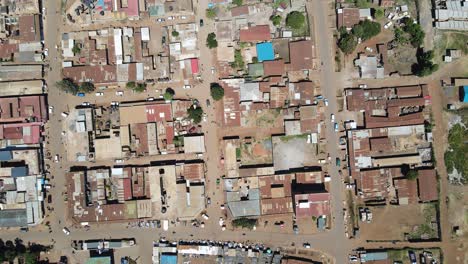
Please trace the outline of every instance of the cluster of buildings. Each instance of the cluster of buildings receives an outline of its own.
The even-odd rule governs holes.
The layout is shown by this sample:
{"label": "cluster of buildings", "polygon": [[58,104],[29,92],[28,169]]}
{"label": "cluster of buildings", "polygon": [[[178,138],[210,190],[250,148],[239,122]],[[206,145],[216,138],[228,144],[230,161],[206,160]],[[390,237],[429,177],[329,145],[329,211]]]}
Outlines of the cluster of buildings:
{"label": "cluster of buildings", "polygon": [[[112,27],[89,31],[83,31],[64,33],[62,37],[63,74],[65,78],[69,78],[78,83],[91,82],[97,87],[101,89],[123,86],[128,82],[147,83],[163,82],[171,80],[184,81],[186,85],[190,85],[195,77],[199,75],[199,70],[197,38],[198,27],[194,22],[163,27],[157,24],[146,27],[128,27],[118,28]],[[171,32],[178,32],[176,36]]]}
{"label": "cluster of buildings", "polygon": [[[205,207],[205,168],[202,157],[205,150],[204,137],[198,125],[192,123],[187,116],[187,109],[192,105],[191,101],[174,100],[170,102],[158,101],[126,102],[117,106],[102,106],[78,107],[70,112],[63,122],[66,140],[68,160],[82,166],[73,168],[69,174],[68,196],[69,208],[74,220],[78,222],[92,222],[126,220],[145,218],[162,217],[166,219],[194,219]],[[87,162],[110,163],[115,166],[95,167],[85,167]]]}
{"label": "cluster of buildings", "polygon": [[163,240],[161,241],[155,241],[153,245],[152,264],[173,264],[190,261],[190,262],[203,263],[248,263],[271,264],[318,264],[323,263],[306,259],[289,256],[279,251],[274,251],[261,245],[245,245],[233,242],[197,241],[187,241],[171,242]]}
{"label": "cluster of buildings", "polygon": [[[426,85],[365,89],[345,89],[347,111],[356,113],[355,120],[345,123],[346,131],[348,159],[348,170],[351,184],[355,185],[355,190],[361,200],[370,203],[397,204],[402,205],[423,202],[430,202],[438,200],[437,177],[433,168],[434,164],[432,149],[432,134],[430,129],[428,105],[431,103]],[[415,173],[418,175],[412,179],[408,177],[408,173]]]}
{"label": "cluster of buildings", "polygon": [[459,30],[463,31],[468,30],[468,4],[466,1],[458,0],[446,0],[442,1],[438,1],[435,6],[433,12],[435,24],[435,27],[439,29],[452,30]]}
{"label": "cluster of buildings", "polygon": [[48,119],[47,95],[44,90],[45,86],[43,80],[43,60],[48,52],[43,50],[41,19],[38,1],[2,1],[0,8],[0,159],[0,227],[22,227],[39,224],[43,220],[45,208],[44,201],[46,187],[50,187],[45,179],[45,170],[43,160],[47,154],[43,152],[45,143],[43,135],[44,126]]}

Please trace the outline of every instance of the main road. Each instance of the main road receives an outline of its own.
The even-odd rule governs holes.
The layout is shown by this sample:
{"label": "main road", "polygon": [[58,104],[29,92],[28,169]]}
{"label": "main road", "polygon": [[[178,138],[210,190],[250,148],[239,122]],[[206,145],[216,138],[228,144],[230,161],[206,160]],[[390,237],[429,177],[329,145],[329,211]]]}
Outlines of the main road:
{"label": "main road", "polygon": [[[206,34],[215,31],[213,22],[206,19],[204,12],[209,0],[201,0],[197,3],[198,9],[196,20],[204,19],[206,25],[198,32],[203,83],[189,91],[189,95],[198,99],[208,114],[208,122],[203,126],[208,139],[206,143],[207,151],[205,159],[207,163],[207,195],[211,196],[215,204],[208,208],[208,213],[212,216],[204,229],[180,225],[164,232],[159,229],[134,229],[120,223],[93,225],[90,231],[79,228],[72,229],[71,235],[67,236],[62,232],[62,228],[67,225],[66,208],[67,204],[62,200],[65,183],[65,172],[70,165],[64,158],[60,163],[47,162],[50,166],[49,170],[54,187],[51,191],[54,211],[50,212],[46,221],[50,221],[52,233],[34,228],[26,233],[6,231],[1,234],[3,240],[19,237],[25,241],[34,241],[42,243],[51,243],[51,238],[55,240],[55,249],[73,257],[71,246],[71,240],[122,238],[136,238],[141,263],[151,263],[152,241],[164,237],[171,240],[189,240],[193,238],[220,241],[248,241],[262,243],[273,248],[290,247],[293,242],[297,247],[308,241],[312,248],[333,256],[337,263],[346,263],[347,255],[350,249],[350,241],[345,237],[344,221],[342,216],[343,204],[343,184],[334,163],[330,164],[328,172],[331,176],[331,186],[333,213],[333,223],[330,231],[312,235],[300,235],[252,231],[252,232],[229,230],[222,232],[216,220],[221,213],[215,201],[222,201],[222,192],[215,184],[216,180],[221,174],[219,163],[220,151],[218,145],[217,129],[219,118],[217,108],[222,106],[218,103],[208,107],[205,100],[210,99],[209,90],[209,83],[216,80],[216,75],[211,74],[210,68],[214,65],[213,50],[208,49],[205,44]],[[61,135],[62,127],[59,112],[68,110],[70,100],[74,101],[79,100],[59,91],[54,84],[61,79],[61,63],[59,50],[54,45],[60,46],[60,39],[64,16],[55,1],[49,0],[44,2],[47,11],[44,34],[46,46],[49,50],[49,67],[46,78],[48,85],[48,100],[55,108],[55,114],[51,114],[47,127],[45,147],[52,155],[58,154],[62,157],[66,157]],[[326,111],[327,118],[338,110],[336,100],[338,83],[334,69],[333,29],[327,14],[331,13],[329,1],[321,0],[314,0],[306,3],[315,28],[310,29],[315,33],[319,57],[322,63],[320,78],[323,95],[330,100]],[[338,137],[332,126],[328,124],[327,129],[328,150],[333,160],[339,156]]]}

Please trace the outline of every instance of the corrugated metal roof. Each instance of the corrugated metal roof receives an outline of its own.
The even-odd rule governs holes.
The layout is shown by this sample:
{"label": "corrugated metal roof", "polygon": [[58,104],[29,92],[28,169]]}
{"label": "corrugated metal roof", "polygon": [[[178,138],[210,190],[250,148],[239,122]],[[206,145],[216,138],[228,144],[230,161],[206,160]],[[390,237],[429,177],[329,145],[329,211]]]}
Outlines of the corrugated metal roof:
{"label": "corrugated metal roof", "polygon": [[27,224],[27,214],[25,209],[15,209],[11,210],[0,210],[0,227],[13,227],[26,226]]}
{"label": "corrugated metal roof", "polygon": [[0,152],[0,161],[8,161],[12,159],[12,156],[11,151],[3,150],[1,151]]}

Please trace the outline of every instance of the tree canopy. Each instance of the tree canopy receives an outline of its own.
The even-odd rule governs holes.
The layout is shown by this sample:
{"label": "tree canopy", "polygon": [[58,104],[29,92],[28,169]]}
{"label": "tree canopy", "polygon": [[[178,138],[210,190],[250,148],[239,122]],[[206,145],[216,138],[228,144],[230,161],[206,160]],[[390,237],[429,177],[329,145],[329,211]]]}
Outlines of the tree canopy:
{"label": "tree canopy", "polygon": [[243,0],[233,0],[232,3],[237,6],[242,6],[243,4]]}
{"label": "tree canopy", "polygon": [[299,29],[303,27],[305,22],[305,17],[301,12],[297,11],[293,11],[288,14],[286,20],[286,25],[291,28],[295,29]]}
{"label": "tree canopy", "polygon": [[253,229],[253,228],[257,223],[257,219],[253,219],[242,217],[244,218],[240,218],[232,220],[232,225],[235,227],[239,227],[244,228]]}
{"label": "tree canopy", "polygon": [[217,14],[217,10],[214,8],[209,8],[207,9],[206,10],[206,17],[210,19],[212,19],[216,18]]}
{"label": "tree canopy", "polygon": [[412,66],[412,73],[420,77],[422,77],[427,76],[438,70],[439,67],[438,64],[434,64],[432,61],[434,57],[434,53],[432,50],[425,52],[420,49],[417,53],[417,63],[413,65]]}
{"label": "tree canopy", "polygon": [[357,38],[361,38],[364,41],[369,39],[377,35],[381,32],[381,26],[379,23],[368,20],[364,20],[359,23],[352,28],[352,32]]}
{"label": "tree canopy", "polygon": [[404,31],[409,34],[409,40],[412,45],[416,48],[420,47],[423,43],[425,35],[425,33],[422,29],[421,25],[413,22],[413,19],[407,17],[403,19],[403,22],[405,26],[403,28]]}
{"label": "tree canopy", "polygon": [[138,83],[131,81],[126,83],[126,88],[130,89],[137,93],[140,93],[145,91],[146,89],[146,83]]}
{"label": "tree canopy", "polygon": [[188,107],[187,111],[189,118],[193,120],[193,122],[197,124],[201,122],[202,121],[203,111],[201,107],[194,104],[189,109]]}
{"label": "tree canopy", "polygon": [[79,89],[79,87],[72,79],[66,78],[62,80],[57,82],[56,85],[58,88],[67,93],[74,94],[78,93]]}
{"label": "tree canopy", "polygon": [[211,83],[210,87],[210,91],[212,98],[216,101],[221,100],[224,96],[224,89],[217,83]]}
{"label": "tree canopy", "polygon": [[418,172],[415,170],[411,170],[406,174],[406,178],[410,180],[416,180],[418,177]]}
{"label": "tree canopy", "polygon": [[207,37],[206,44],[208,48],[213,49],[211,48],[216,48],[218,45],[218,43],[216,39],[216,35],[213,31],[212,33],[209,33]]}
{"label": "tree canopy", "polygon": [[174,37],[178,37],[179,36],[179,32],[175,30],[174,29],[171,33],[172,36]]}
{"label": "tree canopy", "polygon": [[167,88],[165,91],[164,96],[163,94],[163,98],[167,101],[168,101],[172,100],[175,94],[175,91],[171,88]]}
{"label": "tree canopy", "polygon": [[274,26],[279,26],[281,22],[282,18],[280,15],[272,15],[270,18],[270,22],[271,20]]}
{"label": "tree canopy", "polygon": [[79,90],[80,92],[89,93],[89,92],[93,92],[95,89],[95,87],[93,83],[89,82],[84,82],[80,85]]}
{"label": "tree canopy", "polygon": [[344,35],[343,33],[338,43],[339,48],[346,54],[350,54],[353,52],[357,45],[357,41],[353,34],[345,33]]}

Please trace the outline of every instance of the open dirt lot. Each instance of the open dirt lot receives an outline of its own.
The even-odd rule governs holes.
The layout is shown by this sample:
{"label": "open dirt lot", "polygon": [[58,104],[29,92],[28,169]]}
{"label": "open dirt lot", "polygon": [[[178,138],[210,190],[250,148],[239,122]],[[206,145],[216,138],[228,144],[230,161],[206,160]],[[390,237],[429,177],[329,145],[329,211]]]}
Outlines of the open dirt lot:
{"label": "open dirt lot", "polygon": [[268,164],[270,164],[273,162],[272,153],[272,144],[271,137],[267,137],[265,138],[252,138],[250,144],[244,141],[241,145],[239,151],[242,165]]}
{"label": "open dirt lot", "polygon": [[292,169],[297,168],[301,168],[305,166],[310,166],[314,165],[317,161],[316,157],[318,152],[318,144],[307,144],[307,135],[303,134],[305,135],[289,136],[273,137],[273,155],[274,161],[275,171],[279,171]]}
{"label": "open dirt lot", "polygon": [[371,207],[370,209],[373,215],[373,221],[370,223],[366,223],[360,222],[361,232],[361,238],[368,240],[405,240],[405,233],[415,234],[417,231],[416,226],[420,227],[423,225],[431,225],[425,221],[429,218],[428,215],[435,216],[435,210],[429,209],[423,209],[432,207],[431,205],[423,204],[414,204],[410,205],[395,206],[389,205],[383,207]]}

